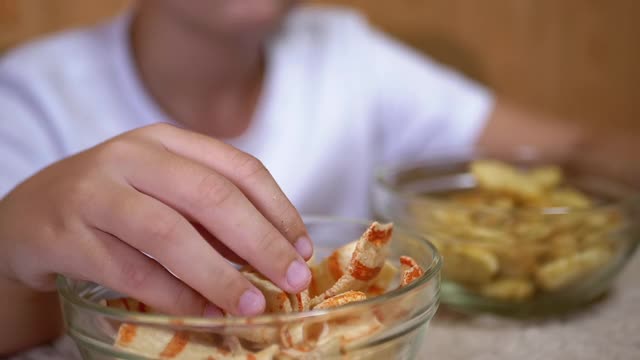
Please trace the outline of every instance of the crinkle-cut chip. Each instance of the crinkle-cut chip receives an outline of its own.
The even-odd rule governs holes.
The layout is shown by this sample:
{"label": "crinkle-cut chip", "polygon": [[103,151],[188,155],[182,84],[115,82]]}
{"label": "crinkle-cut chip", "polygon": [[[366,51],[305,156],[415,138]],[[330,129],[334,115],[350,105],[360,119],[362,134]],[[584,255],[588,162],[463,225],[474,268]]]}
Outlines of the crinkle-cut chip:
{"label": "crinkle-cut chip", "polygon": [[535,288],[534,284],[530,280],[522,278],[505,278],[503,279],[499,279],[492,282],[481,287],[480,292],[482,295],[487,297],[505,301],[522,301],[528,299],[534,294]]}
{"label": "crinkle-cut chip", "polygon": [[121,297],[123,298],[108,299],[103,301],[103,304],[111,308],[116,308],[128,311],[134,312],[147,313],[151,313],[155,312],[152,308],[141,302],[135,299],[128,297]]}
{"label": "crinkle-cut chip", "polygon": [[401,270],[401,280],[400,287],[406,286],[416,280],[424,274],[424,269],[412,258],[408,256],[400,256]]}
{"label": "crinkle-cut chip", "polygon": [[265,313],[287,313],[292,312],[292,307],[291,302],[287,293],[274,284],[269,280],[263,277],[255,271],[243,270],[241,273],[259,290],[263,293],[266,301]]}
{"label": "crinkle-cut chip", "polygon": [[583,278],[583,277],[607,264],[611,259],[613,255],[611,249],[604,247],[593,247],[566,257],[557,259],[543,265],[538,269],[535,275],[537,283],[545,290],[550,291],[559,289]]}
{"label": "crinkle-cut chip", "polygon": [[513,167],[501,162],[492,160],[481,160],[471,163],[471,171],[480,188],[491,191],[498,192],[507,193],[523,201],[539,199],[545,190],[544,186],[529,175]]}
{"label": "crinkle-cut chip", "polygon": [[326,299],[317,305],[313,307],[314,310],[334,308],[335,307],[342,306],[349,303],[354,302],[366,300],[367,298],[366,294],[360,291],[355,291],[351,290]]}
{"label": "crinkle-cut chip", "polygon": [[452,247],[442,251],[444,260],[443,276],[451,280],[469,284],[479,285],[488,283],[497,273],[499,269],[499,264],[495,255],[491,252],[478,246],[464,244],[458,246]]}
{"label": "crinkle-cut chip", "polygon": [[311,304],[312,307],[318,304],[328,297],[331,297],[349,290],[365,290],[375,279],[380,272],[385,262],[386,254],[389,242],[391,238],[393,229],[393,224],[381,224],[375,221],[364,233],[356,243],[347,271],[333,286],[320,295],[312,299]]}
{"label": "crinkle-cut chip", "polygon": [[356,240],[333,251],[331,255],[327,257],[321,262],[311,267],[312,277],[312,282],[310,286],[310,295],[314,297],[324,292],[336,283],[336,281],[342,277],[347,270],[356,246]]}

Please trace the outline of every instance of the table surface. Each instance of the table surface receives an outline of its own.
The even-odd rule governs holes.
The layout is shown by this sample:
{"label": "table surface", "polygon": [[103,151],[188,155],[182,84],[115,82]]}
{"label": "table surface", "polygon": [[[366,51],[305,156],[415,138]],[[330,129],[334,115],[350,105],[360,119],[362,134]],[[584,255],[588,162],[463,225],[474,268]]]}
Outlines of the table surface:
{"label": "table surface", "polygon": [[[457,314],[441,309],[426,333],[426,337],[417,359],[442,359],[451,360],[466,359],[489,360],[514,359],[527,360],[542,359],[546,360],[565,359],[597,360],[640,359],[640,254],[636,254],[617,280],[615,286],[605,298],[577,313],[548,320],[534,320],[528,321],[500,318],[489,315],[482,315],[470,317]],[[57,360],[80,359],[77,350],[67,336],[50,345],[37,348],[12,358],[12,360]]]}

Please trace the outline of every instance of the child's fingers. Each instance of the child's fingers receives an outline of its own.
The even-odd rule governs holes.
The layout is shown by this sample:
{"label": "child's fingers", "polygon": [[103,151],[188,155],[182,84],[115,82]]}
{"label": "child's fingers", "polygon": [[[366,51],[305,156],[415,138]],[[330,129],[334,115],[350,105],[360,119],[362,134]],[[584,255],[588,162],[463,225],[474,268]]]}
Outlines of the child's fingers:
{"label": "child's fingers", "polygon": [[[302,258],[282,234],[265,218],[233,183],[220,174],[201,164],[168,152],[155,152],[144,155],[145,161],[136,164],[135,171],[131,171],[127,179],[133,187],[161,201],[201,225],[236,254],[244,259],[284,290],[291,293],[298,293],[308,286],[311,276],[310,271]],[[209,245],[204,241],[198,247]]]}
{"label": "child's fingers", "polygon": [[135,298],[161,312],[171,314],[180,315],[203,316],[205,305],[209,303],[204,297],[171,274],[163,267],[155,261],[117,238],[98,229],[92,229],[95,237],[99,240],[100,244],[94,247],[100,250],[91,252],[94,256],[90,267],[81,271],[92,280],[118,292]]}
{"label": "child's fingers", "polygon": [[231,250],[223,243],[214,236],[209,233],[202,225],[196,223],[192,224],[200,234],[217,252],[228,260],[236,264],[242,265],[246,265],[248,263],[236,254]]}
{"label": "child's fingers", "polygon": [[307,260],[312,256],[313,246],[308,237],[306,228],[298,212],[268,171],[258,159],[229,145],[206,136],[181,129],[165,125],[153,128],[151,132],[153,136],[172,152],[200,163],[214,170],[234,183],[264,216],[296,249],[303,258]]}
{"label": "child's fingers", "polygon": [[129,188],[116,191],[107,192],[89,216],[93,221],[95,227],[113,235],[137,249],[151,256],[181,280],[213,303],[230,313],[240,315],[255,315],[264,311],[265,301],[261,293],[237,271],[234,267],[208,244],[191,224],[174,209],[151,197]]}

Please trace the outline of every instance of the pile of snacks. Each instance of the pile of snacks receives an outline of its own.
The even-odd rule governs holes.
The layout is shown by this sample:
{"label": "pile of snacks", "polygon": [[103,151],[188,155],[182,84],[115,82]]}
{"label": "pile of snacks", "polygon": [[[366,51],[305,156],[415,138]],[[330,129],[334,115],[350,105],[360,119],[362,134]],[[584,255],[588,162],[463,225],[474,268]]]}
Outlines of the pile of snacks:
{"label": "pile of snacks", "polygon": [[[345,312],[344,316],[319,321],[312,319],[308,321],[300,320],[271,327],[251,327],[251,319],[247,319],[247,327],[228,327],[218,331],[210,330],[206,332],[182,331],[125,323],[119,326],[115,341],[115,346],[126,351],[151,358],[172,359],[276,359],[315,358],[317,349],[324,356],[328,354],[341,354],[347,345],[376,333],[383,328],[381,317],[373,312]],[[240,272],[266,296],[266,314],[299,312],[330,309],[376,296],[398,287],[406,286],[424,274],[423,270],[412,258],[401,256],[401,271],[386,259],[393,228],[393,224],[381,224],[374,222],[359,239],[336,250],[320,263],[311,264],[312,282],[309,289],[294,295],[286,293],[253,269],[247,267]],[[107,306],[142,312],[154,312],[149,307],[133,299],[122,298],[105,301]]]}
{"label": "pile of snacks", "polygon": [[595,206],[594,200],[578,189],[564,185],[564,175],[559,167],[549,166],[522,170],[497,161],[483,160],[471,163],[471,171],[476,183],[475,188],[442,194],[432,203],[417,201],[410,209],[413,223],[428,234],[444,258],[443,277],[448,281],[452,281],[481,296],[504,301],[524,301],[537,295],[561,290],[576,284],[611,263],[620,248],[613,234],[622,224],[622,216],[613,209]]}

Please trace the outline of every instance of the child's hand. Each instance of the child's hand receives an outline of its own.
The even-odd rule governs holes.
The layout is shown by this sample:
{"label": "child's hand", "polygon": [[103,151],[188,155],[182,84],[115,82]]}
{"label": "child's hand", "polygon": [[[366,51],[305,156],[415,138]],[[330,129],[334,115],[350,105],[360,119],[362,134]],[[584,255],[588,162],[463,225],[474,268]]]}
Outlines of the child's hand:
{"label": "child's hand", "polygon": [[127,133],[50,166],[20,185],[0,202],[0,276],[18,281],[31,288],[46,291],[54,289],[55,274],[60,273],[71,277],[90,280],[139,299],[157,309],[169,313],[191,315],[212,315],[218,311],[214,304],[232,314],[250,315],[262,313],[265,299],[226,259],[242,258],[287,292],[296,293],[308,287],[311,273],[304,261],[312,255],[312,246],[301,218],[269,173],[258,160],[219,141],[166,125],[154,125]]}

